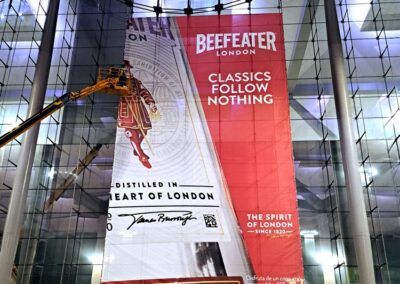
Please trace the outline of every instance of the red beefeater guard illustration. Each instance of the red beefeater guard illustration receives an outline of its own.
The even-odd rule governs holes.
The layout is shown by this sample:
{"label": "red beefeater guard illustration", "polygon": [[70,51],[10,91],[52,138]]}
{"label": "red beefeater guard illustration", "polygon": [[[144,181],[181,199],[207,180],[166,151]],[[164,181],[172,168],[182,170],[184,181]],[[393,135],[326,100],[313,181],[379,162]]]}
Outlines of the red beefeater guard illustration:
{"label": "red beefeater guard illustration", "polygon": [[127,83],[129,91],[127,96],[121,98],[119,106],[118,119],[118,127],[125,128],[125,136],[129,139],[133,149],[133,153],[146,168],[150,168],[152,167],[149,161],[149,157],[142,149],[141,144],[146,138],[148,130],[152,128],[152,126],[149,114],[143,101],[149,106],[151,112],[156,113],[157,109],[154,99],[148,90],[143,85],[141,81],[135,78],[131,72],[131,66],[129,62],[125,60],[124,63],[126,70]]}

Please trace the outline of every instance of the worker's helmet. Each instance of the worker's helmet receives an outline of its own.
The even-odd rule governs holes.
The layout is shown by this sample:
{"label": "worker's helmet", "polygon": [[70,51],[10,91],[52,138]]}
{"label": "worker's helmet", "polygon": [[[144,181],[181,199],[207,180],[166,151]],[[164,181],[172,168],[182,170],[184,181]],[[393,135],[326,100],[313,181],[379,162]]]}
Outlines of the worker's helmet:
{"label": "worker's helmet", "polygon": [[124,60],[124,67],[128,67],[131,68],[134,66],[131,65],[129,60]]}

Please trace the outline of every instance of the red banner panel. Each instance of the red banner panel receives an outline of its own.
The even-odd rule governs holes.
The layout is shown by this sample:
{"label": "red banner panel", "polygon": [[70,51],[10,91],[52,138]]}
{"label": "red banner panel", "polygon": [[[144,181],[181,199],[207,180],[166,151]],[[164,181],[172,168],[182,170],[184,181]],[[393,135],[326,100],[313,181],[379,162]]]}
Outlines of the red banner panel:
{"label": "red banner panel", "polygon": [[282,18],[282,14],[260,14],[258,15],[237,15],[190,17],[177,18],[177,22],[201,101],[209,129],[218,155],[253,268],[255,272],[255,279],[262,283],[301,283],[303,278],[299,228],[293,163],[286,75]]}

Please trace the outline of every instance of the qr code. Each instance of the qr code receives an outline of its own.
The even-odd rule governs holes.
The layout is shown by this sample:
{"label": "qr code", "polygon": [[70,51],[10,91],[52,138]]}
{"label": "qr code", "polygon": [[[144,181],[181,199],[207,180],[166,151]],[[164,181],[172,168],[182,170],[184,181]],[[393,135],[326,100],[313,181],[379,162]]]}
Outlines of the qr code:
{"label": "qr code", "polygon": [[211,228],[217,228],[218,226],[216,218],[216,216],[212,214],[205,214],[203,215],[204,217],[206,227]]}

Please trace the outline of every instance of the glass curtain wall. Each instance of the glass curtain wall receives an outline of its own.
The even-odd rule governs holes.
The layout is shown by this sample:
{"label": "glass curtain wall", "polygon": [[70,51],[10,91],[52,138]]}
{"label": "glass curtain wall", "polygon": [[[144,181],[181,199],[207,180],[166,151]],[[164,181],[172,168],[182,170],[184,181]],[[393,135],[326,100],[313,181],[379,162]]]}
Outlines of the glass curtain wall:
{"label": "glass curtain wall", "polygon": [[[15,282],[22,283],[100,283],[100,277],[107,220],[108,197],[111,181],[118,100],[116,96],[98,93],[72,103],[42,122],[30,185],[24,225],[20,234],[21,240],[15,262]],[[357,264],[348,225],[348,207],[331,78],[323,0],[254,0],[221,12],[227,14],[279,12],[283,13],[292,132],[305,278],[308,283],[358,283]],[[400,0],[336,0],[346,66],[346,72],[359,160],[359,167],[367,210],[377,283],[400,283],[400,226],[399,161],[400,113],[398,88],[400,72],[400,13]],[[95,82],[99,67],[112,65],[119,66],[123,59],[126,19],[131,17],[155,16],[155,12],[129,7],[130,1],[108,0],[70,0],[61,2],[49,81],[46,96],[47,104],[66,92],[78,90]],[[3,134],[25,119],[46,12],[48,0],[15,0],[0,2],[0,133]],[[0,238],[8,210],[8,204],[14,178],[22,136],[0,149]],[[188,1],[160,1],[162,7],[184,9]],[[190,1],[193,8],[214,6],[218,0]],[[157,1],[139,1],[135,4],[157,5]]]}

